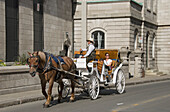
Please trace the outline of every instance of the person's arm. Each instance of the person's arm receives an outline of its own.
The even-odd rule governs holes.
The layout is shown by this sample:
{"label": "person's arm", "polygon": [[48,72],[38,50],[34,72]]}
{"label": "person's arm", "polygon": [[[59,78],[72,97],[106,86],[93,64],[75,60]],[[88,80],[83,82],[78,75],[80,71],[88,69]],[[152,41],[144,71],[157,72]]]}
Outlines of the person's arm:
{"label": "person's arm", "polygon": [[86,54],[83,56],[85,57],[89,56],[91,52],[95,49],[93,45],[90,45],[88,50]]}
{"label": "person's arm", "polygon": [[81,51],[87,51],[87,49],[81,49]]}

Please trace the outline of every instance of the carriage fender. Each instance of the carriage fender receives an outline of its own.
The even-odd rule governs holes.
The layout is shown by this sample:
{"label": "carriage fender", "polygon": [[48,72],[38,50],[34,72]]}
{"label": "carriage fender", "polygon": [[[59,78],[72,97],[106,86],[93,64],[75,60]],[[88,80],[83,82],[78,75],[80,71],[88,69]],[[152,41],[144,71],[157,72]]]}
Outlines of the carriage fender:
{"label": "carriage fender", "polygon": [[123,65],[123,63],[121,63],[116,69],[114,72],[113,80],[113,84],[116,84],[116,80],[118,73],[118,72],[121,68]]}

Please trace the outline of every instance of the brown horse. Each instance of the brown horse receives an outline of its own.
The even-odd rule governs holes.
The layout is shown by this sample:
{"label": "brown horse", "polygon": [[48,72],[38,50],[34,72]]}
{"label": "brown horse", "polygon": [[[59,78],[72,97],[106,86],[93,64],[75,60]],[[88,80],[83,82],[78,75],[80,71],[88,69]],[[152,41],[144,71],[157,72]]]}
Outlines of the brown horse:
{"label": "brown horse", "polygon": [[[75,73],[76,67],[72,59],[68,57],[62,57],[65,63],[65,64],[56,63],[54,59],[47,53],[39,51],[37,53],[37,51],[33,53],[28,53],[30,57],[27,60],[28,63],[30,68],[29,72],[33,78],[37,72],[41,81],[42,93],[45,97],[46,99],[46,103],[45,101],[44,107],[48,107],[53,99],[51,95],[52,94],[52,90],[53,84],[54,82],[58,82],[61,88],[61,91],[59,92],[58,101],[59,103],[62,97],[62,92],[64,85],[62,81],[63,78],[69,78],[73,79],[76,77],[72,76],[67,76],[69,75],[65,74],[62,72],[57,71],[55,68],[59,68],[70,72]],[[74,99],[74,92],[75,82],[71,80],[71,86],[72,90],[71,94],[70,101],[73,101]],[[46,88],[46,83],[49,82],[48,95],[45,90]]]}

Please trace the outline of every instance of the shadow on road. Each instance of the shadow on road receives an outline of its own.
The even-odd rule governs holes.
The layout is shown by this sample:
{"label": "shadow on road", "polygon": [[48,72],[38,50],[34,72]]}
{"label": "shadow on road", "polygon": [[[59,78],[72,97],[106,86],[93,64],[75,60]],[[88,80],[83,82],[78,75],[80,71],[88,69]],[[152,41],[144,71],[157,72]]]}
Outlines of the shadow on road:
{"label": "shadow on road", "polygon": [[[112,89],[102,89],[101,88],[100,93],[98,97],[97,99],[103,98],[100,96],[100,95],[104,96],[108,95],[112,95],[117,94],[116,90]],[[83,93],[75,95],[75,99],[73,103],[80,100],[86,100],[90,99],[89,95],[85,92],[83,92]],[[69,101],[70,97],[70,96],[66,98],[61,100],[61,102],[59,103],[57,98],[53,101],[51,103],[50,107],[54,106],[55,105],[61,104],[67,102],[71,102]]]}

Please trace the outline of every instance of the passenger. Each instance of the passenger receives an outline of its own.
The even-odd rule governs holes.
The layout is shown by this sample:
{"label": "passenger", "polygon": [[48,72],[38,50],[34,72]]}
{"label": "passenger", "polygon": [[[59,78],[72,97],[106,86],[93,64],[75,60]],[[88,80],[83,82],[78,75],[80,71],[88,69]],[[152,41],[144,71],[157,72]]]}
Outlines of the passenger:
{"label": "passenger", "polygon": [[104,64],[106,69],[111,70],[111,67],[112,61],[113,60],[109,59],[109,54],[107,53],[105,53],[105,58],[107,59],[104,60]]}
{"label": "passenger", "polygon": [[[111,70],[112,61],[113,60],[109,59],[109,54],[107,53],[105,53],[105,57],[106,59],[104,61],[102,69],[102,75],[101,75],[103,79],[104,80],[105,80],[105,76],[108,83],[110,81],[108,77],[108,74],[110,73],[105,74],[105,73],[107,69],[107,72]],[[111,77],[112,77],[112,76],[111,75]]]}

